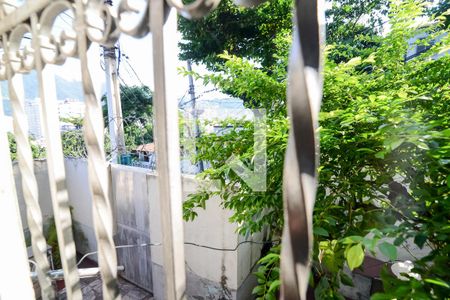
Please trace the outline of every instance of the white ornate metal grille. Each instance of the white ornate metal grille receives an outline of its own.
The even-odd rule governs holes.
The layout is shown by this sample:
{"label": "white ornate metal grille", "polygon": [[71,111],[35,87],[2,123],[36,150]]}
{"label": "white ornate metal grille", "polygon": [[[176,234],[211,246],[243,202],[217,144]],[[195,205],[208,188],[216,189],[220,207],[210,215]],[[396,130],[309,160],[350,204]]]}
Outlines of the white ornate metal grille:
{"label": "white ornate metal grille", "polygon": [[[24,107],[23,91],[18,80],[21,74],[36,70],[38,78],[52,199],[68,299],[82,299],[75,259],[75,246],[72,232],[56,101],[52,96],[46,83],[47,64],[63,64],[67,57],[79,57],[86,108],[84,126],[84,136],[88,151],[89,179],[93,204],[95,231],[98,244],[100,269],[103,282],[104,299],[120,299],[117,284],[117,261],[113,238],[112,208],[108,193],[107,165],[103,149],[103,128],[101,104],[95,96],[91,77],[89,73],[87,51],[91,43],[112,47],[122,33],[139,38],[152,32],[155,89],[154,102],[156,121],[156,138],[159,191],[163,224],[166,299],[180,299],[185,297],[185,278],[181,202],[181,184],[176,99],[167,86],[174,71],[167,68],[171,48],[167,43],[166,35],[176,33],[176,19],[169,16],[175,10],[185,18],[200,18],[216,8],[221,0],[198,0],[186,6],[179,0],[141,0],[139,10],[135,5],[136,1],[122,0],[116,13],[101,0],[28,0],[19,6],[12,0],[0,0],[0,34],[2,55],[0,59],[0,80],[8,80],[9,94],[12,105],[19,166],[21,174],[34,255],[36,259],[38,277],[44,299],[51,299],[55,297],[48,274],[49,266],[45,256],[46,246],[42,230],[42,217],[38,202],[38,190],[33,171],[33,162]],[[287,299],[305,299],[309,270],[309,260],[311,244],[311,224],[316,185],[316,144],[315,131],[321,96],[321,41],[322,11],[316,0],[295,0],[294,24],[295,28],[289,71],[288,101],[292,125],[286,158],[289,162],[284,171],[285,225],[282,256],[282,298]],[[25,253],[14,187],[6,133],[0,129],[0,162],[5,171],[0,182],[0,212],[2,240],[8,239],[13,250],[1,255],[2,263],[7,259],[15,266],[14,270],[0,271],[2,275],[9,274],[9,278],[0,278],[1,299],[32,299],[33,293]],[[56,36],[51,32],[57,16],[68,11],[74,16],[73,30],[63,31]],[[261,0],[235,0],[237,4],[251,7],[265,1]],[[131,16],[136,20],[133,26],[122,21]],[[22,39],[31,36],[31,43],[22,47]],[[167,18],[170,23],[164,29]]]}

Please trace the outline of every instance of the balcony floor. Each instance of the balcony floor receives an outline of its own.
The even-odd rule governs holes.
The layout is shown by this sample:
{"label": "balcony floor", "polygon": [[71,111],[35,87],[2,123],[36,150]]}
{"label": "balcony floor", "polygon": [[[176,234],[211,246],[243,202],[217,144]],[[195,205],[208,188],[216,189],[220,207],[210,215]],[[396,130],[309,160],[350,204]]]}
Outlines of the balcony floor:
{"label": "balcony floor", "polygon": [[[119,278],[118,282],[121,296],[123,300],[153,300],[153,295],[149,292],[120,277]],[[80,279],[80,283],[83,297],[83,300],[102,300],[102,283],[100,275],[92,278],[86,278]],[[80,267],[83,268],[97,267],[98,265],[96,262],[87,258],[81,263]],[[65,292],[65,288],[58,293],[58,299],[60,300],[67,299]]]}
{"label": "balcony floor", "polygon": [[[152,294],[119,277],[119,287],[121,296],[123,300],[149,300],[153,299]],[[80,281],[83,299],[88,300],[102,300],[102,284],[100,276],[94,278],[82,279]],[[65,290],[61,290],[59,294],[58,299],[67,299],[65,294]]]}

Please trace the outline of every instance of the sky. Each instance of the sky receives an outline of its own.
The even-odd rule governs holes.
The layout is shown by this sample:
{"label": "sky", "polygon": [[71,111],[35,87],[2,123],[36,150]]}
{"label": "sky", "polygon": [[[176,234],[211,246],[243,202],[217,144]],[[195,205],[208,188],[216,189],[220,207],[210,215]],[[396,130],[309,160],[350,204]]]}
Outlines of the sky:
{"label": "sky", "polygon": [[[152,35],[150,32],[146,37],[139,39],[123,34],[122,33],[119,42],[121,53],[125,54],[128,58],[123,57],[119,69],[119,73],[122,83],[124,82],[128,85],[139,85],[142,83],[148,86],[153,90],[154,86],[153,79],[152,44]],[[92,43],[88,52],[89,67],[97,95],[100,96],[104,94],[105,76],[101,66],[102,62],[101,54],[102,50],[98,44]],[[81,82],[81,75],[79,61],[76,59],[69,58],[63,66],[54,66],[55,72],[60,76],[68,80]],[[170,56],[168,69],[175,70],[180,67],[186,67],[186,62],[178,60],[178,54],[177,43],[181,40],[181,36],[178,32],[174,34],[166,35],[168,42],[171,46],[168,50]],[[189,85],[188,79],[174,71],[171,79],[167,83],[174,92],[178,99],[186,95]],[[55,31],[70,27],[68,25],[71,21],[70,13],[57,18],[62,19],[56,21],[55,26],[60,28]],[[205,86],[200,82],[195,82],[196,94],[201,94],[205,91],[212,90],[212,86]],[[193,70],[202,74],[208,72],[203,65],[194,65]],[[217,92],[206,94],[210,98],[224,98],[226,95]],[[114,7],[113,11],[116,11],[118,4],[122,1],[114,0]],[[330,1],[325,1],[325,8],[330,8]],[[22,0],[16,0],[16,5],[20,5],[25,2]],[[172,25],[176,18],[172,18]],[[385,30],[389,30],[387,25]]]}
{"label": "sky", "polygon": [[[123,56],[119,65],[119,74],[121,83],[129,85],[139,85],[142,83],[154,90],[153,73],[152,33],[140,39],[132,37],[122,33],[118,42],[118,45]],[[175,94],[178,99],[188,96],[189,82],[187,77],[180,75],[177,69],[181,67],[186,68],[187,62],[178,60],[178,49],[177,45],[181,38],[180,32],[173,33],[173,29],[171,34],[166,34],[167,42],[170,46],[166,50],[169,57],[167,69],[172,72],[171,79],[167,83],[170,88],[174,90]],[[89,68],[93,81],[97,96],[104,94],[105,78],[105,73],[102,67],[103,58],[101,56],[103,49],[96,43],[92,43],[88,52]],[[81,73],[78,59],[69,58],[63,66],[54,66],[55,72],[60,76],[71,81],[81,81]],[[195,90],[197,95],[212,89],[212,86],[203,86],[202,82],[198,81],[195,84]],[[173,12],[165,27],[167,31],[172,29],[175,23],[175,15]],[[192,65],[193,70],[202,74],[207,72],[206,68],[201,65]],[[217,92],[208,93],[208,97],[218,98],[225,98],[224,94]],[[63,28],[68,26],[61,22],[59,26]],[[66,23],[71,21],[66,16]]]}

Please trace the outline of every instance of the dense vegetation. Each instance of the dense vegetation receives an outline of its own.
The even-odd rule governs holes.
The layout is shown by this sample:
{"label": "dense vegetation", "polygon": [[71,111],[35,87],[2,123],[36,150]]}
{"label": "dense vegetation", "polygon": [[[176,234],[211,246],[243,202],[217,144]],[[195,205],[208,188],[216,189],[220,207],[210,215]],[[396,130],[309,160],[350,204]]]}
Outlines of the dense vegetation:
{"label": "dense vegetation", "polygon": [[[146,86],[121,86],[120,91],[125,140],[125,145],[128,152],[134,149],[139,145],[153,142],[152,93],[150,89]],[[82,126],[83,120],[75,118],[67,118],[62,120],[75,125],[75,130],[62,132],[62,136],[63,152],[66,157],[87,157],[87,150],[85,146]],[[108,114],[106,100],[106,95],[102,96],[103,110],[103,114],[106,131],[108,127]],[[109,134],[105,134],[105,151],[107,156],[112,152]]]}
{"label": "dense vegetation", "polygon": [[[383,272],[385,294],[375,294],[372,299],[446,299],[450,293],[450,200],[450,83],[450,56],[446,55],[435,60],[428,59],[434,54],[443,53],[450,49],[450,37],[446,36],[428,51],[408,62],[404,60],[409,38],[424,32],[428,34],[428,38],[419,42],[426,44],[446,30],[440,19],[426,25],[419,22],[427,11],[424,3],[418,0],[391,1],[388,11],[390,30],[386,36],[373,35],[378,44],[360,46],[356,52],[347,52],[337,59],[342,43],[328,44],[323,104],[320,119],[320,140],[321,144],[318,193],[314,213],[314,251],[311,283],[317,299],[344,299],[339,292],[339,285],[352,285],[351,280],[344,272],[344,268],[355,269],[362,265],[365,254],[379,252],[391,262],[396,262],[399,250],[408,241],[428,250],[428,256],[414,258],[414,267],[405,282]],[[184,213],[186,220],[195,218],[197,208],[205,207],[207,199],[213,194],[221,195],[223,206],[235,212],[230,221],[238,222],[241,234],[265,231],[268,240],[279,240],[283,223],[282,200],[282,171],[289,124],[285,111],[286,61],[290,38],[289,32],[281,31],[273,41],[274,45],[273,57],[276,63],[263,68],[259,57],[238,57],[232,52],[220,55],[214,69],[221,71],[202,77],[207,82],[211,82],[221,89],[246,99],[245,105],[249,108],[265,108],[270,116],[266,120],[268,167],[267,192],[254,192],[232,171],[226,162],[233,153],[250,163],[254,157],[252,124],[234,121],[235,129],[223,135],[203,134],[196,143],[199,151],[198,159],[209,161],[212,165],[201,176],[220,185],[218,190],[203,190],[191,196],[185,204]],[[257,273],[259,285],[254,291],[260,299],[275,299],[279,284],[279,245],[275,245],[261,261],[261,266]],[[206,63],[211,61],[206,55]]]}
{"label": "dense vegetation", "polygon": [[[194,21],[187,20],[183,18],[179,18],[179,27],[183,40],[179,43],[181,59],[205,64],[211,70],[217,70],[217,64],[221,65],[226,61],[219,56],[225,52],[238,57],[251,59],[258,62],[260,68],[270,70],[278,61],[278,38],[291,33],[293,0],[270,0],[256,9],[247,9],[236,6],[232,0],[222,0],[218,8],[206,18]],[[378,45],[377,36],[382,31],[383,18],[386,14],[388,0],[342,0],[329,2],[333,5],[326,11],[327,27],[327,40],[336,46],[330,55],[333,60],[340,61],[359,55],[363,55],[367,49]]]}
{"label": "dense vegetation", "polygon": [[[35,139],[30,138],[30,144],[33,158],[36,159],[41,159],[45,158],[45,154],[46,154],[45,148],[36,143]],[[11,158],[13,161],[17,160],[17,146],[15,138],[13,134],[12,133],[8,133],[8,139]]]}
{"label": "dense vegetation", "polygon": [[[120,85],[120,92],[125,139],[125,144],[129,149],[133,149],[138,145],[153,142],[153,119],[152,114],[153,108],[152,104],[153,94],[149,87],[145,86],[128,86]],[[103,114],[105,122],[105,129],[108,125],[108,117],[106,101],[106,96],[103,96],[102,101],[104,103],[103,108]]]}

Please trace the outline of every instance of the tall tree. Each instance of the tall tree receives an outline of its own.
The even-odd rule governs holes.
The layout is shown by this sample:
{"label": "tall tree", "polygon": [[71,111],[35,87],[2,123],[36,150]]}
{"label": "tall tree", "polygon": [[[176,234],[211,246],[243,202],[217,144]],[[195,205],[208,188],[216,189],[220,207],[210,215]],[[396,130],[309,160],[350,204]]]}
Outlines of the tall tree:
{"label": "tall tree", "polygon": [[[392,263],[399,259],[397,249],[411,243],[424,250],[431,249],[425,257],[414,259],[414,269],[401,280],[388,273],[381,273],[386,294],[374,295],[373,299],[447,299],[450,290],[449,257],[450,230],[448,223],[450,216],[450,117],[450,88],[448,84],[450,59],[448,55],[436,60],[429,59],[432,54],[447,51],[450,44],[449,35],[434,44],[429,51],[406,63],[403,58],[409,46],[408,39],[423,31],[414,21],[423,17],[423,1],[415,0],[392,1],[389,14],[391,31],[379,41],[379,46],[370,48],[365,58],[357,58],[341,63],[328,59],[324,68],[324,93],[320,124],[320,154],[319,183],[313,218],[314,249],[311,280],[315,291],[315,299],[343,299],[341,286],[354,285],[346,270],[360,268],[367,253],[381,253]],[[227,162],[231,155],[238,155],[250,166],[257,150],[253,146],[254,126],[246,121],[224,122],[223,126],[234,126],[223,134],[203,134],[197,141],[198,159],[210,162],[211,168],[202,174],[206,178],[217,183],[219,188],[200,190],[184,202],[184,218],[190,220],[196,217],[196,210],[205,207],[207,200],[214,196],[220,196],[222,206],[234,212],[230,220],[239,224],[239,232],[245,234],[267,230],[268,239],[277,245],[283,227],[282,186],[282,171],[289,127],[285,109],[286,70],[283,63],[279,63],[268,72],[252,60],[223,54],[222,59],[226,59],[221,72],[205,75],[204,79],[222,89],[247,97],[246,106],[250,108],[265,108],[268,114],[266,131],[267,141],[267,189],[265,193],[254,192],[241,178],[231,171]],[[276,299],[279,286],[279,246],[274,246],[268,255],[261,259],[257,274],[258,285],[253,291],[259,299]],[[444,33],[440,24],[435,23],[425,30],[439,34]],[[277,53],[281,62],[287,60],[286,52]],[[289,48],[284,45],[277,49]]]}
{"label": "tall tree", "polygon": [[[209,68],[213,69],[217,63],[223,64],[224,60],[219,55],[225,52],[229,54],[244,58],[248,58],[258,63],[264,68],[268,69],[278,62],[276,56],[278,39],[290,34],[292,25],[292,0],[270,0],[254,9],[243,9],[234,5],[232,0],[223,0],[217,9],[204,19],[191,21],[180,17],[179,24],[179,29],[182,34],[183,40],[180,44],[180,58],[206,64]],[[364,53],[364,49],[377,45],[376,37],[380,31],[384,16],[387,11],[387,0],[334,0],[326,12],[327,20],[327,34],[328,44],[336,44],[336,55],[330,57],[337,61],[346,60]]]}
{"label": "tall tree", "polygon": [[217,9],[208,16],[202,19],[193,21],[182,18],[179,19],[179,29],[182,34],[183,40],[180,44],[180,59],[189,60],[199,63],[204,63],[209,67],[213,67],[216,63],[224,61],[218,55],[228,52],[229,54],[252,59],[259,62],[264,66],[271,66],[274,62],[273,55],[276,51],[275,38],[281,33],[291,30],[292,8],[292,0],[272,0],[255,9],[244,9],[235,5],[232,0],[223,0]]}
{"label": "tall tree", "polygon": [[436,4],[430,8],[429,12],[432,14],[436,16],[440,16],[445,14],[445,20],[446,18],[445,25],[447,28],[450,24],[450,16],[448,13],[448,12],[450,9],[450,0],[438,0]]}
{"label": "tall tree", "polygon": [[358,56],[364,56],[372,52],[372,48],[379,45],[379,37],[382,31],[388,9],[387,5],[389,0],[337,0],[330,2],[331,6],[326,12],[326,20],[327,24],[326,35],[327,43],[335,46],[328,57],[336,62],[345,61]]}
{"label": "tall tree", "polygon": [[[153,94],[149,87],[145,86],[122,86],[120,88],[120,93],[122,109],[122,113],[124,124],[125,142],[127,147],[133,147],[140,144],[153,142],[153,116],[152,118],[153,111],[152,104]],[[105,126],[108,126],[108,116],[106,102],[106,96],[104,95],[102,99],[103,103],[103,111]]]}

